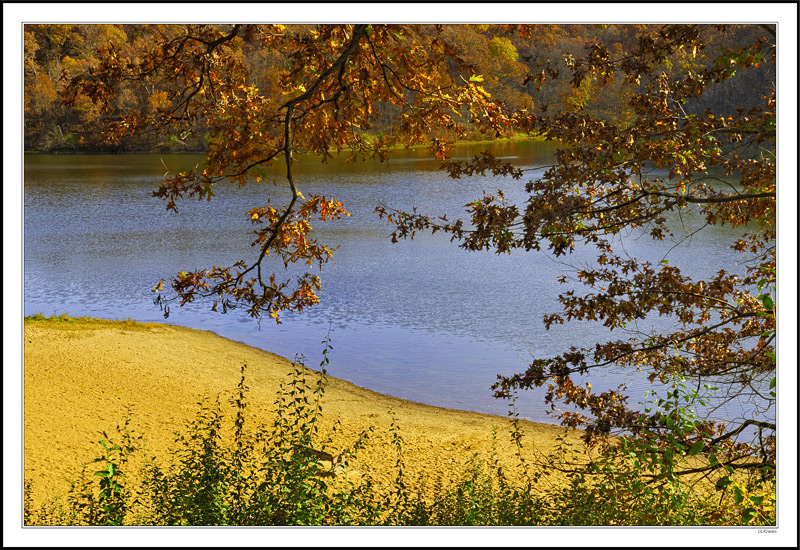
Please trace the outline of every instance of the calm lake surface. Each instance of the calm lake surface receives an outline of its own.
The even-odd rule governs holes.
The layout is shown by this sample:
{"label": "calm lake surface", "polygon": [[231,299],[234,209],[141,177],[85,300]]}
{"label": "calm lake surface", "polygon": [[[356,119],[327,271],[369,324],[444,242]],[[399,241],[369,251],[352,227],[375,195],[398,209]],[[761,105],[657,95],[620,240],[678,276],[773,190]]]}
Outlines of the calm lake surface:
{"label": "calm lake surface", "polygon": [[[162,201],[150,196],[167,170],[174,173],[204,161],[200,155],[25,155],[24,172],[24,314],[52,313],[170,323],[214,332],[222,336],[292,358],[302,353],[308,366],[317,368],[329,326],[332,339],[330,374],[379,392],[432,405],[505,415],[509,402],[493,399],[490,388],[499,372],[508,375],[525,370],[531,354],[544,358],[574,346],[587,346],[606,338],[626,338],[626,334],[578,321],[544,331],[542,315],[560,311],[556,295],[567,288],[554,280],[569,269],[546,254],[520,252],[502,256],[489,252],[465,252],[442,235],[419,235],[412,241],[390,242],[391,228],[373,212],[377,205],[456,217],[466,203],[501,188],[509,199],[525,200],[524,186],[534,171],[521,180],[473,177],[451,180],[424,151],[403,151],[386,166],[377,163],[323,164],[309,158],[296,166],[301,191],[336,197],[353,215],[337,222],[318,222],[315,227],[321,242],[339,246],[334,263],[323,268],[321,303],[300,315],[283,314],[281,325],[265,319],[260,327],[242,311],[211,313],[209,301],[178,308],[175,303],[166,322],[152,300],[152,286],[180,271],[255,260],[248,209],[289,196],[276,170],[276,185],[221,186],[212,202],[190,200],[179,204],[179,214],[167,212]],[[625,241],[627,252],[656,262],[664,258],[698,276],[736,268],[727,230],[714,227],[692,238],[689,245],[670,250],[674,243],[655,243],[648,238],[630,234]],[[525,167],[549,164],[553,150],[550,144],[522,142],[492,145],[491,151]],[[649,387],[645,374],[611,371],[586,378],[597,389],[627,384],[634,404]],[[545,413],[540,391],[527,391],[520,395],[516,405],[522,418],[552,423]],[[461,147],[456,156],[466,159],[490,146]],[[567,262],[591,261],[592,250],[579,250]],[[685,219],[686,234],[698,220]],[[274,264],[279,276],[284,270],[279,261]]]}

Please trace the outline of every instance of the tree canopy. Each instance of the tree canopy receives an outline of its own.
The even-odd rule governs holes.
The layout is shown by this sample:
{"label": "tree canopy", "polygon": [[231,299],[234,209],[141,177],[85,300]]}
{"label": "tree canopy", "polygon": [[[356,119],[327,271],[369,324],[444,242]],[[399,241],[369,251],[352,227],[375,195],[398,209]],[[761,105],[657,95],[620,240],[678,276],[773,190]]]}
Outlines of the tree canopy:
{"label": "tree canopy", "polygon": [[[559,295],[563,308],[544,317],[546,327],[576,319],[594,321],[619,331],[655,315],[670,319],[674,328],[668,333],[638,332],[628,339],[601,342],[591,349],[570,349],[555,357],[535,358],[525,372],[500,375],[494,389],[499,397],[532,387],[546,387],[546,402],[570,407],[559,416],[565,425],[583,428],[590,443],[602,442],[615,433],[638,433],[663,439],[676,431],[677,409],[661,414],[636,409],[621,389],[596,393],[579,378],[609,366],[641,370],[664,384],[680,376],[721,388],[722,401],[741,400],[753,404],[747,415],[722,422],[700,419],[679,433],[685,450],[713,449],[715,458],[706,468],[775,470],[776,103],[774,29],[768,26],[681,25],[635,26],[266,25],[160,26],[106,30],[105,45],[85,61],[66,63],[62,99],[87,121],[107,120],[105,141],[117,147],[132,135],[203,141],[208,157],[204,168],[167,177],[154,194],[176,211],[182,198],[212,199],[222,185],[259,181],[264,165],[282,165],[291,197],[286,204],[263,203],[246,212],[254,227],[254,259],[179,274],[170,281],[171,295],[160,281],[157,301],[168,315],[170,303],[209,298],[215,311],[244,307],[255,319],[267,315],[279,322],[281,311],[302,311],[318,302],[319,276],[309,272],[295,281],[281,279],[267,261],[323,267],[335,251],[313,238],[312,224],[349,215],[334,197],[303,194],[293,172],[293,156],[304,151],[327,161],[333,155],[385,159],[392,146],[426,144],[452,177],[479,173],[525,180],[527,202],[512,205],[499,190],[467,204],[465,219],[447,220],[416,211],[404,212],[379,207],[376,212],[391,224],[391,239],[412,238],[418,231],[444,231],[467,251],[520,249],[568,259],[577,246],[596,249],[596,261],[565,272],[559,281],[569,287]],[[739,228],[730,250],[746,259],[744,272],[718,271],[713,277],[695,278],[680,266],[629,257],[619,239],[634,230],[658,241],[673,238],[672,215],[696,210],[703,222],[696,232],[715,225]],[[463,163],[448,160],[455,141],[473,133],[498,137],[522,133],[559,143],[554,163],[531,176],[487,152]],[[38,31],[59,44],[74,40],[75,29],[31,29],[26,82],[40,91],[31,95],[30,112],[45,109],[56,85],[41,77]],[[145,102],[130,91],[148,90]]]}

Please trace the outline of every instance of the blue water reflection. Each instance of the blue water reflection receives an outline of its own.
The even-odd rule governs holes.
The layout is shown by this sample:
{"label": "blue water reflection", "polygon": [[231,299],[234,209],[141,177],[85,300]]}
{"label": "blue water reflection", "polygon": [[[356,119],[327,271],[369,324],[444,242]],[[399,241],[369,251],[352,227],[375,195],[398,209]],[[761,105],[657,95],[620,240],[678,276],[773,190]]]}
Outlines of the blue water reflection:
{"label": "blue water reflection", "polygon": [[[374,163],[326,164],[305,160],[297,166],[302,192],[335,196],[354,216],[316,226],[321,242],[338,246],[334,261],[322,270],[321,304],[300,315],[284,314],[281,326],[265,320],[260,328],[242,312],[212,313],[204,302],[174,309],[167,322],[206,330],[291,358],[302,353],[311,367],[319,362],[323,338],[332,327],[331,374],[379,392],[438,406],[499,414],[507,413],[508,403],[494,399],[489,388],[498,375],[524,371],[531,353],[543,357],[610,337],[625,337],[589,323],[574,323],[544,331],[542,315],[558,311],[556,278],[567,268],[544,254],[516,252],[509,255],[464,252],[443,235],[418,235],[413,241],[389,242],[390,229],[373,211],[379,205],[401,208],[416,206],[428,214],[457,216],[467,202],[502,187],[509,198],[524,200],[525,179],[449,178],[422,152],[408,150],[383,167]],[[150,195],[167,169],[174,172],[192,167],[203,158],[189,155],[64,156],[30,155],[25,157],[24,265],[25,315],[41,312],[163,322],[150,290],[159,280],[184,270],[253,260],[248,210],[272,196],[274,204],[287,194],[283,187],[266,184],[218,189],[215,200],[181,202],[179,214],[166,212],[163,202]],[[666,256],[674,263],[688,259],[698,275],[737,268],[725,229],[715,229],[693,238],[691,248],[670,250],[670,244],[654,244],[649,238],[631,238],[625,243],[630,253],[656,261]],[[550,162],[552,149],[545,144],[502,144],[493,151],[525,167]],[[611,371],[590,378],[595,389],[614,388],[625,381],[635,402],[648,386],[645,377]],[[552,421],[542,409],[541,392],[524,392],[517,403],[521,416],[539,421]],[[590,261],[592,251],[578,249],[571,262]],[[464,159],[486,147],[459,150]]]}

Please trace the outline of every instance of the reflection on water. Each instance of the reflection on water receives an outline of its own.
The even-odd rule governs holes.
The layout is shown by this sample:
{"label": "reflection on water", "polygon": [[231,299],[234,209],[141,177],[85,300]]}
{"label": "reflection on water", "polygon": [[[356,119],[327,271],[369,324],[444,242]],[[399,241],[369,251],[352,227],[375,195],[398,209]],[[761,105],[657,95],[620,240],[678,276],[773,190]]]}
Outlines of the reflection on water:
{"label": "reflection on water", "polygon": [[[321,303],[300,316],[285,314],[281,326],[267,321],[260,328],[242,312],[212,313],[204,302],[174,309],[167,322],[206,330],[289,357],[302,354],[309,366],[317,366],[326,333],[331,327],[333,343],[331,374],[382,393],[444,407],[505,414],[509,404],[493,399],[489,388],[498,375],[524,371],[531,355],[550,356],[572,346],[590,345],[600,339],[626,337],[585,322],[544,330],[541,316],[558,310],[557,293],[561,290],[555,280],[566,268],[544,254],[516,252],[509,255],[464,252],[442,235],[418,235],[414,240],[391,244],[389,228],[373,211],[379,205],[454,216],[483,192],[503,188],[509,199],[524,200],[525,179],[448,178],[422,150],[399,152],[386,167],[372,162],[322,164],[307,158],[297,165],[302,192],[326,194],[342,201],[353,217],[316,226],[321,241],[338,247],[334,263],[324,266]],[[145,155],[25,156],[24,231],[25,315],[41,312],[163,322],[150,290],[157,281],[181,271],[254,259],[247,210],[288,195],[283,187],[269,184],[221,188],[212,202],[190,200],[179,205],[179,214],[166,212],[163,202],[150,195],[166,171],[179,172],[202,162],[200,155]],[[698,276],[736,267],[727,245],[727,230],[716,228],[693,238],[691,248],[670,250],[670,246],[643,238],[626,240],[627,251],[657,261],[666,255],[674,265],[689,256]],[[547,144],[511,143],[494,146],[493,152],[523,166],[548,164],[553,149]],[[627,381],[635,403],[647,387],[646,378],[611,372],[591,378],[592,387],[603,390]],[[525,392],[516,403],[522,417],[546,422],[539,392]],[[467,158],[487,148],[479,147],[458,149],[456,157]],[[588,261],[592,252],[578,249],[572,261]]]}

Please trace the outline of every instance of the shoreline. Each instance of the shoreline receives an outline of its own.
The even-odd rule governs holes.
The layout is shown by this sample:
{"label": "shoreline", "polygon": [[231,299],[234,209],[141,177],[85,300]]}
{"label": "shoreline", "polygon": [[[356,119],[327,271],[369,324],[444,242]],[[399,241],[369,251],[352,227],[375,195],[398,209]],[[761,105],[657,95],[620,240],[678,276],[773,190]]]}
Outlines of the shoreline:
{"label": "shoreline", "polygon": [[[108,150],[85,150],[77,149],[73,150],[60,149],[51,151],[29,150],[23,151],[23,154],[40,155],[114,155],[153,154],[184,155],[205,155],[209,151],[188,149],[174,150],[120,150],[116,151]],[[464,146],[487,145],[527,141],[535,141],[545,143],[547,139],[539,135],[516,135],[508,138],[491,138],[475,140],[460,140],[453,142],[453,146]],[[389,152],[426,149],[430,146],[423,144],[406,146],[399,145],[388,148]],[[342,152],[352,151],[352,148],[343,148]],[[335,148],[330,151],[335,153]]]}
{"label": "shoreline", "polygon": [[[26,319],[24,329],[24,478],[32,481],[35,501],[68,491],[73,475],[99,455],[103,430],[112,438],[116,427],[124,422],[126,407],[132,406],[131,429],[145,437],[145,454],[155,456],[164,464],[176,431],[181,431],[197,412],[202,395],[226,403],[240,381],[242,364],[247,363],[248,422],[270,423],[277,391],[294,367],[292,361],[272,353],[201,330],[165,324],[78,318],[36,316]],[[352,444],[362,431],[375,427],[369,442],[352,464],[356,471],[370,474],[377,482],[390,482],[397,457],[389,428],[394,420],[404,441],[403,452],[407,476],[456,480],[463,472],[465,464],[476,454],[487,460],[490,454],[511,465],[519,460],[509,434],[510,420],[506,417],[427,405],[382,394],[329,375],[323,402],[322,442],[332,432],[330,451],[334,454]],[[565,435],[564,427],[521,420],[525,449],[545,451]],[[579,442],[579,433],[569,432],[568,439]],[[228,419],[233,408],[223,408]],[[341,423],[335,431],[329,430],[335,422]]]}

